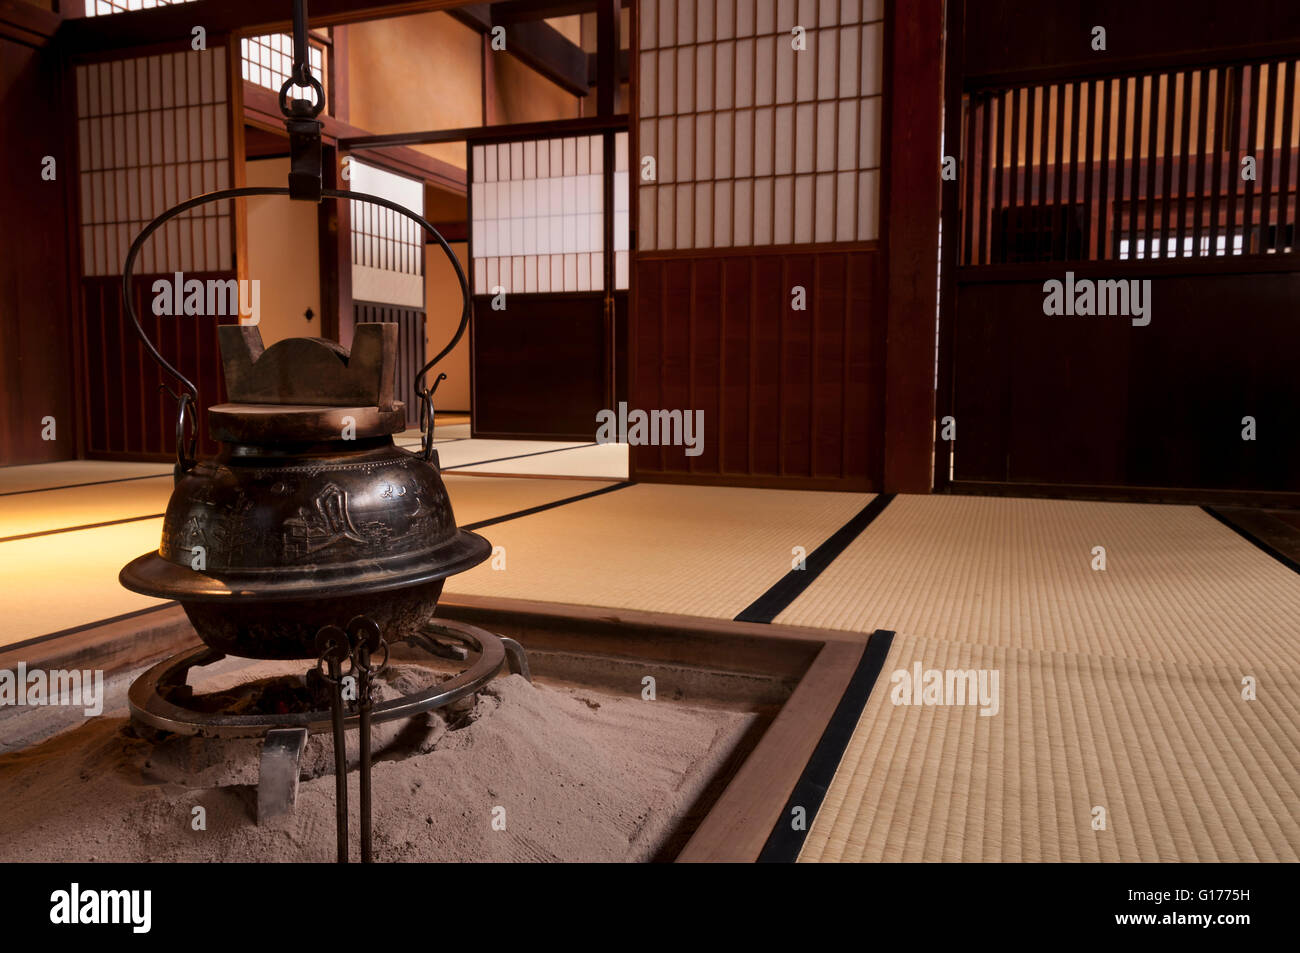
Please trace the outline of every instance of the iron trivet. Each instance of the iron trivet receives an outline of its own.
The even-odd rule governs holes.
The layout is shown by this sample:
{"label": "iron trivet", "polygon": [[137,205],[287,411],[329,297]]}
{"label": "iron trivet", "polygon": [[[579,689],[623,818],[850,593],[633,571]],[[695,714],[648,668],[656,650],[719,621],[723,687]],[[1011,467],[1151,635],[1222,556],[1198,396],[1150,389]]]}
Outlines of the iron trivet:
{"label": "iron trivet", "polygon": [[[145,736],[165,734],[220,738],[264,737],[258,785],[258,824],[290,813],[296,800],[300,760],[308,735],[332,730],[334,738],[339,863],[347,863],[346,730],[359,728],[361,799],[361,851],[363,863],[371,860],[370,799],[370,732],[372,724],[410,717],[446,706],[482,689],[507,662],[511,671],[532,680],[524,650],[516,641],[465,623],[442,619],[433,620],[398,642],[441,659],[466,660],[473,651],[479,656],[465,671],[437,684],[375,705],[372,700],[373,679],[387,667],[389,650],[373,621],[357,616],[344,629],[328,625],[319,633],[317,666],[307,674],[307,683],[322,686],[330,701],[329,709],[264,712],[207,711],[185,704],[195,698],[188,681],[190,671],[222,661],[226,654],[204,645],[170,657],[146,670],[132,684],[127,695],[132,722]],[[348,678],[355,679],[350,700],[344,690]],[[285,706],[298,699],[286,694],[281,699]]]}

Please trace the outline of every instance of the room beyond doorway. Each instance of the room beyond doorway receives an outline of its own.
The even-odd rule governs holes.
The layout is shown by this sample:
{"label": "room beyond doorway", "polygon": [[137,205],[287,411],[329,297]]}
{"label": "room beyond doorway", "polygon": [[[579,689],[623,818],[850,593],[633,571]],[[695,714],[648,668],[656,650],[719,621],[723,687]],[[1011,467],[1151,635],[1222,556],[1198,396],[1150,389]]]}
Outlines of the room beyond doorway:
{"label": "room beyond doorway", "polygon": [[[619,443],[601,444],[595,442],[475,438],[471,436],[470,418],[468,414],[437,413],[435,427],[435,445],[442,471],[466,475],[497,476],[501,475],[600,480],[625,480],[628,476],[628,445]],[[421,434],[417,429],[409,429],[393,438],[399,446],[413,450],[419,447]]]}

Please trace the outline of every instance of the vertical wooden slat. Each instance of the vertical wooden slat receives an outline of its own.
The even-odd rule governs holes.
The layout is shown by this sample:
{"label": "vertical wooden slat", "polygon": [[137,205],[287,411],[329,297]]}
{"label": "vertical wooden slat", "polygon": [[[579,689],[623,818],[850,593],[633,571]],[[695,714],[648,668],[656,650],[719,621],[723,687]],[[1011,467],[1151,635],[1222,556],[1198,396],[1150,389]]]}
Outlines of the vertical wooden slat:
{"label": "vertical wooden slat", "polygon": [[979,244],[979,254],[973,261],[985,264],[990,263],[989,242],[990,215],[989,192],[992,183],[990,179],[993,169],[993,150],[991,146],[992,120],[994,105],[994,97],[984,94],[981,98],[982,124],[981,147],[981,180],[979,193],[979,206],[977,215]]}
{"label": "vertical wooden slat", "polygon": [[1267,67],[1266,93],[1264,99],[1264,120],[1260,148],[1263,152],[1263,173],[1260,216],[1260,242],[1257,251],[1264,254],[1268,249],[1269,233],[1272,222],[1272,193],[1275,144],[1277,139],[1276,130],[1276,107],[1278,64],[1270,63]]}
{"label": "vertical wooden slat", "polygon": [[1247,90],[1246,67],[1232,67],[1232,83],[1227,92],[1230,98],[1226,101],[1231,105],[1231,119],[1225,114],[1225,122],[1229,123],[1227,143],[1228,147],[1225,175],[1228,190],[1225,227],[1225,255],[1234,255],[1234,238],[1238,229],[1237,186],[1239,179],[1239,159]]}
{"label": "vertical wooden slat", "polygon": [[1084,147],[1085,151],[1084,204],[1083,220],[1085,231],[1082,255],[1085,259],[1093,259],[1095,255],[1094,245],[1096,229],[1093,196],[1094,155],[1097,143],[1097,98],[1102,82],[1094,81],[1084,84],[1087,91],[1087,110],[1085,126]]}
{"label": "vertical wooden slat", "polygon": [[965,189],[961,212],[963,228],[961,263],[972,264],[975,259],[973,241],[976,212],[974,206],[975,184],[979,171],[979,155],[976,146],[976,131],[978,127],[979,100],[973,95],[965,100],[966,117],[966,128],[961,172]]}
{"label": "vertical wooden slat", "polygon": [[[1295,98],[1295,61],[1289,58],[1285,61],[1283,74],[1282,127],[1279,145],[1280,153],[1279,205],[1278,216],[1278,254],[1284,253],[1286,248],[1286,228],[1294,223],[1294,218],[1290,196],[1292,152],[1291,144]],[[1295,249],[1294,234],[1291,248],[1293,253]]]}
{"label": "vertical wooden slat", "polygon": [[1138,256],[1138,225],[1140,206],[1141,167],[1144,160],[1143,149],[1144,138],[1143,131],[1145,89],[1144,76],[1136,76],[1134,80],[1134,103],[1131,151],[1132,157],[1128,205],[1129,219],[1129,260],[1135,260]]}
{"label": "vertical wooden slat", "polygon": [[1168,169],[1170,149],[1166,147],[1163,159],[1159,154],[1161,113],[1160,109],[1161,89],[1164,88],[1165,116],[1172,112],[1173,85],[1168,74],[1157,74],[1152,76],[1151,101],[1147,166],[1146,254],[1148,259],[1159,256],[1163,251],[1163,243],[1156,220],[1156,210],[1161,160]]}
{"label": "vertical wooden slat", "polygon": [[1204,227],[1203,218],[1204,200],[1207,187],[1206,165],[1209,158],[1209,145],[1207,125],[1209,116],[1208,105],[1210,94],[1211,69],[1205,68],[1197,72],[1197,91],[1199,102],[1196,151],[1196,173],[1194,179],[1195,202],[1193,214],[1193,225],[1191,233],[1193,258],[1201,255],[1201,239]]}
{"label": "vertical wooden slat", "polygon": [[[1161,202],[1168,202],[1170,186],[1169,178],[1173,165],[1174,138],[1173,125],[1175,84],[1173,73],[1161,73],[1152,77],[1151,104],[1151,142],[1147,150],[1152,153],[1147,158],[1147,257],[1161,257],[1165,255],[1165,223],[1169,217],[1160,213]],[[1163,114],[1160,108],[1161,100],[1166,105]],[[1161,142],[1161,130],[1165,133],[1164,143]],[[1165,172],[1165,178],[1161,179],[1161,172]]]}
{"label": "vertical wooden slat", "polygon": [[1021,198],[1021,100],[1024,94],[1023,87],[1018,90],[1011,90],[1011,153],[1008,157],[1009,177],[1006,215],[1001,217],[1002,225],[1002,241],[1004,245],[1003,261],[1017,261],[1019,253],[1015,244],[1021,232],[1018,224],[1022,209]]}
{"label": "vertical wooden slat", "polygon": [[1102,128],[1101,132],[1099,190],[1098,226],[1095,247],[1095,256],[1100,259],[1108,257],[1110,222],[1109,188],[1112,165],[1110,158],[1111,130],[1113,115],[1113,88],[1115,81],[1109,78],[1102,81],[1103,89],[1101,114]]}
{"label": "vertical wooden slat", "polygon": [[[1180,123],[1179,136],[1179,163],[1177,215],[1174,229],[1175,241],[1174,257],[1182,257],[1186,223],[1186,209],[1187,203],[1190,136],[1192,109],[1193,72],[1186,69],[1182,74],[1182,94],[1179,119]],[[1166,206],[1170,198],[1166,195]]]}
{"label": "vertical wooden slat", "polygon": [[1119,259],[1121,238],[1123,233],[1123,218],[1125,206],[1125,165],[1126,151],[1129,146],[1127,139],[1127,123],[1131,104],[1130,95],[1130,79],[1122,76],[1118,81],[1115,175],[1115,192],[1114,196],[1115,210],[1113,221],[1109,256],[1114,259]]}
{"label": "vertical wooden slat", "polygon": [[[1250,68],[1251,73],[1250,86],[1250,103],[1245,150],[1258,160],[1258,133],[1259,103],[1262,87],[1261,64],[1253,64]],[[1243,196],[1243,209],[1241,230],[1243,241],[1243,254],[1249,254],[1253,251],[1251,237],[1254,221],[1254,201],[1258,171],[1258,161],[1256,161],[1256,179],[1247,180],[1242,186]],[[1240,178],[1242,153],[1234,150],[1234,168],[1231,172],[1235,178]]]}
{"label": "vertical wooden slat", "polygon": [[1045,193],[1045,157],[1047,146],[1043,133],[1046,123],[1047,106],[1045,100],[1045,86],[1036,86],[1032,88],[1026,136],[1027,141],[1030,190],[1027,200],[1034,237],[1033,260],[1042,260],[1042,242],[1045,237],[1043,223],[1047,205]]}
{"label": "vertical wooden slat", "polygon": [[[1207,148],[1213,151],[1211,173],[1208,245],[1210,256],[1217,255],[1217,243],[1223,186],[1222,180],[1224,152],[1229,140],[1227,130],[1223,127],[1229,113],[1226,108],[1235,85],[1236,67],[1221,67],[1216,69],[1214,75],[1216,87],[1215,96],[1214,133],[1213,138],[1207,138]],[[1231,254],[1230,246],[1225,253]]]}
{"label": "vertical wooden slat", "polygon": [[[991,233],[996,231],[1002,221],[1002,196],[1004,172],[1004,132],[1004,123],[1006,101],[1010,94],[1004,91],[997,96],[996,155],[993,167],[994,177],[994,192],[990,228]],[[997,253],[1005,260],[1005,247],[1004,238],[998,241]],[[992,246],[994,234],[990,234],[990,243]]]}
{"label": "vertical wooden slat", "polygon": [[[1082,95],[1084,83],[1075,82],[1070,85],[1070,143],[1067,157],[1068,165],[1068,214],[1066,218],[1067,226],[1065,232],[1065,258],[1070,259],[1072,254],[1069,244],[1071,229],[1069,223],[1073,221],[1078,200],[1078,163],[1080,144],[1080,126],[1082,119]],[[1079,253],[1077,248],[1073,254]]]}
{"label": "vertical wooden slat", "polygon": [[[1063,197],[1064,138],[1065,134],[1065,84],[1058,83],[1055,88],[1056,117],[1055,136],[1055,160],[1053,202],[1058,208],[1058,214],[1068,214]],[[1053,249],[1051,256],[1052,260],[1062,260],[1065,256],[1064,251],[1058,252],[1056,245],[1059,238],[1058,230],[1054,228]]]}

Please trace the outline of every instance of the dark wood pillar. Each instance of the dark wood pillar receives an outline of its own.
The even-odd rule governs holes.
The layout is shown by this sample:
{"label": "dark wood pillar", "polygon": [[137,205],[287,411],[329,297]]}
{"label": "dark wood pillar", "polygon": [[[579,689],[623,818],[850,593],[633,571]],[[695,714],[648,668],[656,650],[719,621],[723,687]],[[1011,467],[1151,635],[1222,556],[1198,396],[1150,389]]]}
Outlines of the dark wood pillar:
{"label": "dark wood pillar", "polygon": [[[321,336],[350,346],[354,323],[352,294],[350,208],[346,201],[326,199],[318,206],[318,232],[321,320]],[[340,159],[337,146],[325,144],[322,153],[323,183],[326,188],[349,188],[349,183],[343,180],[340,173]]]}
{"label": "dark wood pillar", "polygon": [[943,57],[943,0],[887,0],[886,119],[883,138],[888,150],[882,194],[885,200],[888,287],[885,401],[885,492],[930,492],[932,475],[931,462],[934,409],[934,370],[941,188],[940,169]]}

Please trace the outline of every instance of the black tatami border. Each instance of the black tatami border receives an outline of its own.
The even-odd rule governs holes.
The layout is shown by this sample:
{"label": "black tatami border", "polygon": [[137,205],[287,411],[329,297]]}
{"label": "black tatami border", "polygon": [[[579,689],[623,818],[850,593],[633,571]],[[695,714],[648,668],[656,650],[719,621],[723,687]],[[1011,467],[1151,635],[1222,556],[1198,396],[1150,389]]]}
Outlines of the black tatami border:
{"label": "black tatami border", "polygon": [[805,569],[793,569],[735,617],[734,621],[770,623],[815,581],[822,572],[841,554],[892,501],[895,493],[882,493],[874,497],[866,506],[805,558]]}
{"label": "black tatami border", "polygon": [[[863,655],[839,703],[783,809],[758,858],[759,863],[788,863],[796,861],[808,833],[830,786],[884,664],[894,637],[894,631],[878,629],[870,636]],[[802,829],[795,829],[793,812],[797,807],[804,810]]]}
{"label": "black tatami border", "polygon": [[591,491],[495,517],[461,526],[460,529],[472,531],[560,507],[572,503],[602,495],[634,485],[631,481],[624,481]]}
{"label": "black tatami border", "polygon": [[1211,505],[1205,505],[1201,507],[1203,511],[1244,539],[1294,572],[1300,573],[1300,563],[1275,548],[1249,531],[1231,521],[1229,518],[1218,512]]}
{"label": "black tatami border", "polygon": [[444,472],[492,463],[509,461],[522,458],[581,449],[598,446],[597,442],[576,445],[575,446],[563,447],[485,460],[470,462],[439,468]]}

